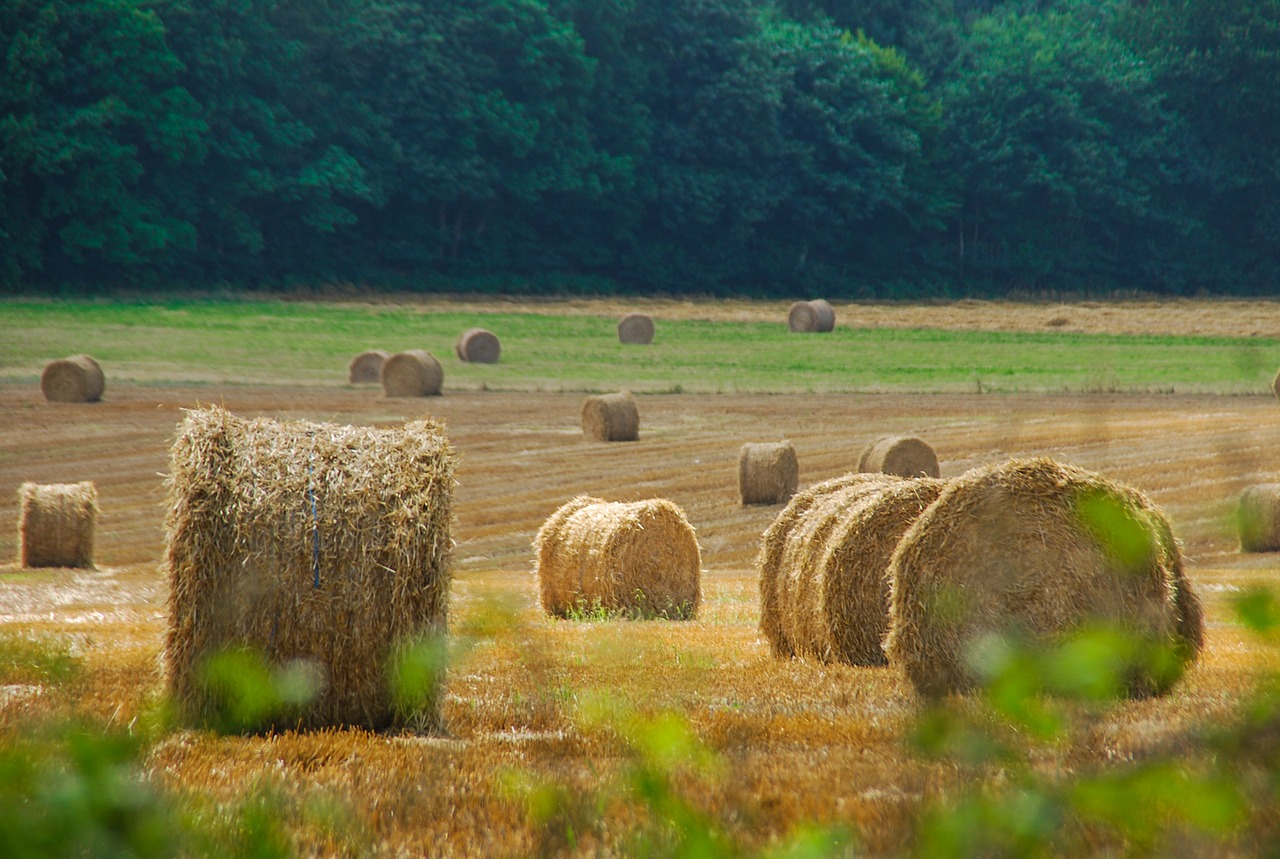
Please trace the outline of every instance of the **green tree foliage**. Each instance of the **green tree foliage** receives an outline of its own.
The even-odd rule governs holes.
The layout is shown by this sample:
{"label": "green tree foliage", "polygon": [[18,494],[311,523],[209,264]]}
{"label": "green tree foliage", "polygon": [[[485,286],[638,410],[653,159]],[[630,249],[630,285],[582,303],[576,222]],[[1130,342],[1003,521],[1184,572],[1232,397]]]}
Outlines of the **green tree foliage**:
{"label": "green tree foliage", "polygon": [[1255,292],[1272,292],[1280,271],[1277,238],[1280,233],[1280,100],[1280,1],[1262,0],[1226,4],[1209,0],[1153,0],[1123,5],[1118,31],[1150,62],[1170,107],[1186,119],[1204,173],[1186,189],[1202,226],[1196,236],[1197,261],[1220,287]]}
{"label": "green tree foliage", "polygon": [[135,0],[10,0],[0,6],[0,44],[4,49],[0,93],[0,279],[10,283],[25,279],[53,282],[87,269],[109,274],[123,267],[157,267],[168,256],[194,245],[195,229],[163,179],[202,156],[204,126],[195,102],[176,80],[181,64],[167,43],[161,20]]}
{"label": "green tree foliage", "polygon": [[1169,192],[1173,175],[1187,175],[1192,168],[1181,150],[1178,118],[1168,110],[1146,63],[1107,32],[1104,17],[1074,10],[1033,16],[1000,11],[977,22],[941,96],[946,110],[946,170],[963,181],[963,207],[952,224],[951,238],[961,277],[1034,288],[1068,288],[1082,284],[1158,288],[1169,271],[1150,269],[1152,245],[1174,246],[1193,227]]}

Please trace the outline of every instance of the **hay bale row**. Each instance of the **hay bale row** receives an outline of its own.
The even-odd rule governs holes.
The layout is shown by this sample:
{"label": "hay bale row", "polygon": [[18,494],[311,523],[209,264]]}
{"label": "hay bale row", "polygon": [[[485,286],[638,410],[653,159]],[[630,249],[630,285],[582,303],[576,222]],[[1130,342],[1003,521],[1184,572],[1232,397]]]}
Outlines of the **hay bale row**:
{"label": "hay bale row", "polygon": [[410,350],[390,356],[382,364],[380,377],[385,397],[394,398],[434,396],[442,394],[443,370],[438,360],[430,353],[423,350]]}
{"label": "hay bale row", "polygon": [[[921,693],[932,696],[969,690],[982,682],[972,662],[975,647],[991,635],[1004,636],[1046,649],[1081,629],[1099,625],[1122,629],[1146,644],[1169,645],[1186,662],[1195,658],[1204,643],[1201,607],[1183,573],[1180,552],[1166,517],[1141,493],[1091,473],[1045,459],[1029,459],[976,469],[952,481],[902,538],[888,567],[891,586],[889,630],[884,647],[891,662],[900,666]],[[1129,695],[1140,696],[1163,693],[1178,675],[1137,659],[1126,667],[1125,686]]]}
{"label": "hay bale row", "polygon": [[40,484],[25,482],[20,486],[19,561],[23,568],[60,567],[93,569],[94,565],[94,545],[98,510],[96,485],[90,481],[66,484]]}
{"label": "hay bale row", "polygon": [[1247,552],[1267,552],[1280,550],[1280,484],[1271,483],[1249,486],[1241,493],[1238,510],[1238,525],[1241,550]]}
{"label": "hay bale row", "polygon": [[[965,691],[982,682],[969,659],[983,638],[996,633],[1047,648],[1091,624],[1123,629],[1150,645],[1169,646],[1184,666],[1203,648],[1203,610],[1183,570],[1180,552],[1167,518],[1140,493],[1092,474],[1045,459],[1031,459],[978,469],[951,481],[900,478],[870,473],[844,476],[800,492],[765,533],[757,561],[761,592],[761,630],[777,657],[799,655],[863,665],[891,662],[902,669],[920,693],[931,696]],[[1165,692],[1181,671],[1136,658],[1126,668],[1126,691],[1133,696]]]}
{"label": "hay bale row", "polygon": [[833,330],[835,323],[835,315],[833,307],[825,300],[821,299],[807,301],[798,301],[792,304],[789,310],[788,319],[789,331],[797,333],[825,333]]}
{"label": "hay bale row", "polygon": [[272,666],[307,664],[324,679],[319,697],[289,719],[289,727],[348,725],[379,729],[411,719],[415,727],[438,724],[438,690],[410,715],[397,710],[386,678],[394,648],[420,637],[443,634],[447,624],[454,455],[440,425],[427,419],[392,430],[299,421],[244,420],[216,407],[189,411],[173,447],[169,477],[164,570],[169,583],[168,622],[164,656],[168,688],[186,717],[199,722],[214,719],[219,705],[200,677],[209,658],[231,647],[258,650]]}
{"label": "hay bale row", "polygon": [[584,435],[588,440],[611,442],[638,440],[640,421],[638,407],[632,394],[626,391],[589,397],[584,400],[581,412],[581,423]]}
{"label": "hay bale row", "polygon": [[619,341],[624,344],[647,345],[652,343],[655,333],[655,326],[653,320],[646,314],[635,312],[626,315],[618,322],[617,333]]}
{"label": "hay bale row", "polygon": [[549,613],[563,617],[582,610],[601,610],[636,617],[694,618],[700,603],[701,555],[694,530],[679,507],[663,498],[630,503],[612,502],[581,495],[558,509],[542,526],[533,540],[542,607]]}
{"label": "hay bale row", "polygon": [[805,546],[814,539],[813,534],[824,525],[818,516],[809,516],[811,509],[823,505],[829,497],[849,504],[862,496],[875,492],[894,480],[884,475],[848,474],[813,485],[797,493],[764,533],[756,562],[759,574],[760,606],[760,629],[776,656],[790,656],[797,653],[786,622],[782,619],[792,601],[793,583],[799,580],[790,574],[805,553]]}
{"label": "hay bale row", "polygon": [[[906,529],[941,492],[941,481],[910,481],[887,476],[864,476],[857,482],[848,481],[815,497],[800,515],[789,518],[785,536],[776,532],[766,540],[782,541],[781,548],[761,551],[761,580],[771,579],[774,591],[766,635],[775,654],[807,656],[858,665],[881,665],[886,661],[880,643],[887,629],[889,590],[886,575],[889,559]],[[770,572],[764,568],[773,558],[777,566]]]}
{"label": "hay bale row", "polygon": [[777,443],[747,443],[742,446],[739,457],[739,492],[742,505],[770,505],[784,503],[792,497],[798,485],[799,468],[796,450],[790,440]]}
{"label": "hay bale row", "polygon": [[877,439],[866,446],[859,457],[858,472],[877,472],[905,477],[940,478],[940,467],[935,451],[927,442],[913,436],[890,436]]}
{"label": "hay bale row", "polygon": [[46,365],[41,374],[41,390],[46,399],[51,402],[76,403],[87,403],[100,401],[105,389],[105,376],[98,362],[90,356],[82,354],[54,360]]}
{"label": "hay bale row", "polygon": [[458,358],[464,362],[493,364],[498,362],[501,354],[501,345],[497,336],[490,331],[479,327],[466,330],[459,337],[455,344],[455,352]]}

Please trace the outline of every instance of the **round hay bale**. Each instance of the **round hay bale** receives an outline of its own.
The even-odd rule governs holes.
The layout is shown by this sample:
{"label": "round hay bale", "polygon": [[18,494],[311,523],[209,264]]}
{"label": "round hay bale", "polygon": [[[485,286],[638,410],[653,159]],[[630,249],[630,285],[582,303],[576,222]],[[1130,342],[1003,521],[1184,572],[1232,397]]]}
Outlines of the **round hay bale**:
{"label": "round hay bale", "polygon": [[350,384],[375,384],[380,382],[382,366],[387,359],[391,357],[389,352],[375,349],[363,352],[353,358],[349,365],[348,380]]}
{"label": "round hay bale", "polygon": [[797,301],[790,306],[788,317],[788,324],[790,331],[798,333],[825,333],[834,330],[835,318],[834,309],[826,300],[818,299],[809,301]]}
{"label": "round hay bale", "polygon": [[90,355],[78,355],[55,360],[46,365],[41,375],[41,390],[47,400],[52,402],[85,403],[100,401],[105,388],[105,377],[99,364]]}
{"label": "round hay bale", "polygon": [[[1201,640],[1188,583],[1181,575],[1180,550],[1162,513],[1138,492],[1082,470],[1045,459],[1029,459],[976,469],[951,482],[904,535],[890,563],[890,630],[884,647],[891,663],[901,667],[919,692],[931,697],[978,687],[983,680],[971,661],[975,649],[993,635],[1009,637],[1035,647],[1049,648],[1081,629],[1100,625],[1125,631],[1143,643],[1170,647],[1184,666],[1198,654]],[[1125,691],[1134,696],[1160,694],[1170,687],[1181,671],[1154,668],[1151,662],[1138,658],[1125,665]]]}
{"label": "round hay bale", "polygon": [[797,455],[793,445],[789,440],[776,443],[745,443],[741,449],[739,459],[739,491],[742,505],[769,505],[785,503],[795,492],[798,482],[799,469]]}
{"label": "round hay bale", "polygon": [[862,495],[874,492],[899,479],[881,474],[847,474],[811,486],[795,494],[763,534],[755,565],[758,572],[761,610],[760,629],[776,657],[792,656],[795,652],[790,636],[785,632],[782,616],[789,608],[794,590],[790,585],[791,572],[803,557],[818,517],[808,517],[809,510],[829,496],[838,495],[850,502]]}
{"label": "round hay bale", "polygon": [[891,436],[877,439],[866,446],[860,456],[858,466],[859,472],[878,472],[905,477],[940,477],[940,468],[936,453],[930,445],[917,437],[905,436]]}
{"label": "round hay bale", "polygon": [[460,360],[467,362],[492,364],[499,361],[501,350],[500,342],[497,336],[488,330],[481,328],[472,328],[463,332],[455,343],[455,351]]}
{"label": "round hay bale", "polygon": [[945,482],[926,478],[892,483],[864,497],[841,512],[838,524],[829,534],[811,569],[815,586],[809,590],[809,603],[802,608],[811,620],[800,628],[814,630],[806,641],[797,639],[798,650],[811,652],[826,660],[858,665],[885,665],[883,642],[889,626],[889,563],[903,535],[943,490]]}
{"label": "round hay bale", "polygon": [[383,362],[380,377],[385,396],[390,397],[419,397],[440,395],[442,390],[443,372],[441,365],[433,355],[423,350],[409,350],[391,356]]}
{"label": "round hay bale", "polygon": [[1241,552],[1267,552],[1280,550],[1280,484],[1269,483],[1249,486],[1241,493],[1238,509],[1238,526]]}
{"label": "round hay bale", "polygon": [[23,568],[60,567],[93,569],[94,565],[94,543],[98,510],[96,485],[91,481],[67,484],[49,484],[23,483],[20,488],[21,509],[19,525],[19,561]]}
{"label": "round hay bale", "polygon": [[454,454],[441,425],[430,419],[379,429],[302,421],[244,420],[218,408],[189,411],[171,452],[164,570],[170,587],[164,658],[168,688],[186,718],[217,726],[220,702],[201,677],[208,659],[231,648],[251,649],[276,668],[304,664],[323,680],[318,696],[295,713],[273,714],[252,728],[350,726],[380,729],[395,725],[424,729],[440,728],[438,683],[409,711],[397,703],[386,677],[400,646],[446,634],[450,567]]}
{"label": "round hay bale", "polygon": [[660,617],[671,619],[694,618],[700,603],[700,552],[695,533],[679,506],[661,498],[623,504],[580,495],[555,512],[538,531],[534,543],[543,609],[552,615],[569,616],[575,612],[601,610],[637,618]]}
{"label": "round hay bale", "polygon": [[631,393],[626,391],[616,393],[587,397],[583,404],[581,414],[581,422],[584,435],[588,440],[611,442],[638,440],[640,420],[637,403]]}
{"label": "round hay bale", "polygon": [[633,344],[646,345],[651,344],[655,333],[655,326],[652,318],[643,313],[633,312],[625,315],[618,323],[617,330],[619,341],[624,344]]}

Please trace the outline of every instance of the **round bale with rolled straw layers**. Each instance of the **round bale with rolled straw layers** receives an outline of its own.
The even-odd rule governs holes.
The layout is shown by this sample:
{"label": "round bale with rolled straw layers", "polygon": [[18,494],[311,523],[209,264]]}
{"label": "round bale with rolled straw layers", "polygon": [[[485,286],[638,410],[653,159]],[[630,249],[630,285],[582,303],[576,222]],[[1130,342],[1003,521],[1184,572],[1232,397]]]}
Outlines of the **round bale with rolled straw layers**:
{"label": "round bale with rolled straw layers", "polygon": [[1036,652],[1048,652],[1083,631],[1095,629],[1123,636],[1127,644],[1114,655],[1122,664],[1117,693],[1142,696],[1165,693],[1203,646],[1203,612],[1182,568],[1181,553],[1164,514],[1141,493],[1084,470],[1037,457],[975,469],[951,481],[902,538],[890,563],[890,626],[885,648],[891,664],[901,667],[920,694],[932,697],[979,688],[988,680],[980,656],[987,648],[1020,643]]}
{"label": "round bale with rolled straw layers", "polygon": [[74,403],[88,403],[100,401],[105,389],[105,376],[99,363],[89,355],[82,354],[55,360],[46,365],[41,374],[41,390],[46,399],[51,402]]}
{"label": "round bale with rolled straw layers", "polygon": [[701,602],[701,554],[694,530],[679,507],[664,498],[625,503],[579,495],[549,516],[533,540],[542,607],[550,614],[565,617],[596,611],[633,618],[693,619]]}

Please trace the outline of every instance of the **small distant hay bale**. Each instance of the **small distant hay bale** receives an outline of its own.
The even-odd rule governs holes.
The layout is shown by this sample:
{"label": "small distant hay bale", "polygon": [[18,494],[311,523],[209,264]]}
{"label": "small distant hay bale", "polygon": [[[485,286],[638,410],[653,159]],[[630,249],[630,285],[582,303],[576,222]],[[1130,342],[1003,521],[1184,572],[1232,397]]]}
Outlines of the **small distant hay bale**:
{"label": "small distant hay bale", "polygon": [[1280,398],[1280,372],[1279,370],[1271,382],[1271,391],[1274,397]]}
{"label": "small distant hay bale", "polygon": [[745,443],[740,450],[739,463],[739,488],[742,505],[769,505],[785,503],[795,492],[798,482],[799,469],[797,455],[793,444],[789,440],[776,443]]}
{"label": "small distant hay bale", "polygon": [[822,524],[817,517],[808,516],[810,509],[835,495],[844,503],[851,503],[860,497],[874,492],[900,479],[880,474],[847,474],[811,486],[795,494],[764,533],[755,563],[758,572],[761,611],[760,630],[776,656],[791,656],[796,653],[790,636],[785,632],[782,611],[790,605],[788,571],[795,568],[812,538],[812,529]]}
{"label": "small distant hay bale", "polygon": [[579,611],[600,610],[636,618],[688,619],[695,616],[700,603],[701,556],[695,533],[679,506],[663,498],[627,503],[609,501],[581,495],[557,510],[541,527],[534,540],[542,607],[550,614],[564,617]]}
{"label": "small distant hay bale", "polygon": [[375,384],[380,382],[382,366],[387,359],[391,357],[390,352],[375,349],[363,352],[353,358],[349,365],[349,384]]}
{"label": "small distant hay bale", "polygon": [[23,568],[60,567],[93,569],[94,565],[94,543],[98,510],[96,485],[90,481],[66,484],[39,484],[27,482],[20,486],[21,511],[19,525],[19,561]]}
{"label": "small distant hay bale", "polygon": [[434,396],[442,394],[443,370],[438,360],[431,354],[423,350],[410,350],[392,355],[383,362],[380,377],[385,396],[390,398]]}
{"label": "small distant hay bale", "polygon": [[619,341],[624,344],[632,344],[647,345],[652,343],[655,332],[655,326],[651,317],[643,313],[633,312],[625,315],[618,323],[617,330]]}
{"label": "small distant hay bale", "polygon": [[597,441],[613,442],[638,440],[640,420],[637,403],[631,393],[627,391],[588,397],[583,404],[581,414],[582,429],[586,438]]}
{"label": "small distant hay bale", "polygon": [[1250,486],[1241,493],[1238,510],[1238,525],[1241,550],[1245,552],[1268,552],[1280,550],[1280,484],[1269,483]]}
{"label": "small distant hay bale", "polygon": [[927,442],[913,436],[891,436],[878,439],[868,444],[861,453],[858,465],[859,472],[878,472],[904,477],[940,477],[940,467],[935,451]]}
{"label": "small distant hay bale", "polygon": [[1010,637],[1034,647],[1051,647],[1077,631],[1095,626],[1124,630],[1146,645],[1169,646],[1178,664],[1158,669],[1140,658],[1125,665],[1125,691],[1133,697],[1164,693],[1203,646],[1203,617],[1189,583],[1182,574],[1180,549],[1164,516],[1143,494],[1085,471],[1046,459],[1029,459],[976,469],[954,480],[903,536],[890,563],[890,628],[885,648],[891,663],[901,667],[921,695],[936,696],[969,690],[983,681],[971,661],[977,648],[992,636]]}
{"label": "small distant hay bale", "polygon": [[459,359],[466,362],[491,364],[499,362],[501,351],[501,345],[499,339],[494,333],[482,328],[472,328],[463,332],[455,343],[455,351]]}
{"label": "small distant hay bale", "polygon": [[789,310],[788,323],[790,331],[798,333],[823,333],[833,331],[835,322],[834,308],[824,298],[807,301],[798,301],[792,304]]}
{"label": "small distant hay bale", "polygon": [[446,633],[450,566],[454,453],[439,423],[425,419],[388,430],[301,421],[245,420],[218,408],[189,411],[171,451],[164,569],[170,589],[164,659],[168,688],[184,715],[197,723],[211,723],[218,716],[218,702],[201,677],[209,658],[233,648],[259,652],[272,667],[307,666],[324,681],[317,698],[286,718],[286,727],[358,726],[376,730],[399,724],[428,729],[439,728],[439,682],[426,692],[410,714],[398,707],[387,678],[397,648]]}
{"label": "small distant hay bale", "polygon": [[87,403],[100,400],[105,389],[105,377],[100,365],[91,356],[83,354],[55,360],[46,365],[41,375],[41,390],[48,402]]}

